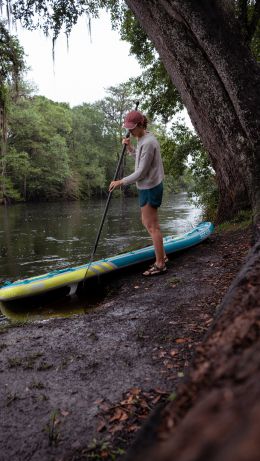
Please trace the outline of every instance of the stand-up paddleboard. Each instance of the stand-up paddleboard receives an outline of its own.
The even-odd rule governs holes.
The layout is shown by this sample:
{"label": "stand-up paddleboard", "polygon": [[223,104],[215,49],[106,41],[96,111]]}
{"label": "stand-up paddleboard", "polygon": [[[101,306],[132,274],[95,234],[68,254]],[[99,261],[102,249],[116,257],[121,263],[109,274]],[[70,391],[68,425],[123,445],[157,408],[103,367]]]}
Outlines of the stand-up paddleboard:
{"label": "stand-up paddleboard", "polygon": [[[75,293],[79,286],[84,280],[99,276],[106,273],[124,268],[139,263],[151,260],[155,255],[153,246],[149,246],[144,248],[122,254],[80,266],[58,270],[34,277],[10,283],[7,282],[0,290],[0,301],[7,302],[45,294],[45,293],[65,287],[67,288],[67,294],[71,294]],[[213,224],[209,222],[203,222],[191,231],[182,235],[177,237],[171,236],[166,237],[163,239],[166,255],[183,250],[198,244],[207,238],[213,232],[214,228]]]}

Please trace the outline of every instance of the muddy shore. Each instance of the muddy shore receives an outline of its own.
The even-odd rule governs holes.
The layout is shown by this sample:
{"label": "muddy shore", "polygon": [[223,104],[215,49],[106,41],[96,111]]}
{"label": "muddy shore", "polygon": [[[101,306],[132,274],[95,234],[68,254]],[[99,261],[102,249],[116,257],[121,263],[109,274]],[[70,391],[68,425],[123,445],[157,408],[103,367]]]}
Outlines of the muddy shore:
{"label": "muddy shore", "polygon": [[213,235],[203,244],[171,258],[168,264],[168,272],[162,276],[149,278],[142,277],[142,267],[127,271],[113,279],[103,281],[103,287],[97,287],[97,291],[103,289],[106,295],[96,308],[85,315],[76,315],[72,317],[17,325],[4,325],[0,327],[1,432],[0,439],[0,461],[18,460],[67,461],[102,459],[109,460],[121,460],[143,423],[155,408],[167,400],[174,398],[176,387],[188,372],[192,357],[212,322],[218,306],[246,256],[250,242],[250,229],[238,228]]}

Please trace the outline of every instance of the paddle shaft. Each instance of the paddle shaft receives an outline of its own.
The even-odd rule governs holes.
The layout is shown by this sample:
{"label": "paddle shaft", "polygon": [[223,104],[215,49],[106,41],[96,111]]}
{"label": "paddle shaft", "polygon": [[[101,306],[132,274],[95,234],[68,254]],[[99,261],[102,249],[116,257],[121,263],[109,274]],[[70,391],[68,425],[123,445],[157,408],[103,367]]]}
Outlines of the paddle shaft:
{"label": "paddle shaft", "polygon": [[[99,228],[94,246],[93,253],[92,251],[91,257],[91,261],[93,261],[94,255],[95,255],[98,244],[102,230],[103,226],[107,213],[112,195],[112,191],[110,191],[107,199],[106,204],[104,211]],[[126,144],[124,144],[117,166],[114,176],[113,181],[117,180],[118,175],[124,156],[126,149]],[[136,110],[138,109],[139,101],[136,101],[135,111]],[[128,131],[126,135],[126,139],[130,137],[130,131]]]}

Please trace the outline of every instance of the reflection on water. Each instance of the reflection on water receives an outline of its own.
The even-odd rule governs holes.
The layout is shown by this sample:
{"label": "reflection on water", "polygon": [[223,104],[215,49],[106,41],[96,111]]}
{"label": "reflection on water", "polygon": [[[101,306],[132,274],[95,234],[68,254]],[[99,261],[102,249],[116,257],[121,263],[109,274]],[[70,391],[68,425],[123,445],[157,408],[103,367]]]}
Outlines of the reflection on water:
{"label": "reflection on water", "polygon": [[[92,287],[91,293],[86,292],[85,296],[75,296],[52,299],[52,292],[45,298],[47,299],[41,298],[36,301],[28,299],[26,301],[22,300],[9,303],[0,303],[0,310],[5,318],[6,318],[13,322],[20,322],[37,321],[50,318],[63,318],[78,314],[86,314],[97,308],[98,304],[104,299],[106,292],[105,285],[101,285]],[[1,315],[0,317],[0,325],[1,323]]]}
{"label": "reflection on water", "polygon": [[[74,266],[87,263],[91,254],[105,205],[105,200],[92,200],[87,202],[45,203],[37,204],[19,204],[8,208],[0,207],[0,220],[2,224],[0,231],[0,282],[17,280],[69,266]],[[140,221],[140,212],[136,198],[118,199],[114,198],[111,202],[101,236],[95,258],[99,259],[117,254],[130,245],[141,244],[145,245],[151,243]],[[201,211],[189,203],[185,193],[166,195],[160,211],[160,219],[163,235],[178,235],[188,231],[201,220]],[[56,315],[61,312],[56,304],[53,309]],[[80,311],[87,309],[81,305]],[[79,308],[75,305],[71,311]],[[38,310],[37,315],[43,314]]]}
{"label": "reflection on water", "polygon": [[[4,303],[0,303],[0,309],[4,317],[4,319],[8,319],[13,322],[20,322],[37,321],[50,318],[63,318],[78,314],[85,314],[91,311],[91,306],[87,306],[85,307],[80,303],[78,299],[67,298],[59,305],[56,301],[55,305],[38,306],[34,308],[25,305],[21,302],[20,306],[15,307]],[[1,316],[0,318],[0,325],[1,323]]]}

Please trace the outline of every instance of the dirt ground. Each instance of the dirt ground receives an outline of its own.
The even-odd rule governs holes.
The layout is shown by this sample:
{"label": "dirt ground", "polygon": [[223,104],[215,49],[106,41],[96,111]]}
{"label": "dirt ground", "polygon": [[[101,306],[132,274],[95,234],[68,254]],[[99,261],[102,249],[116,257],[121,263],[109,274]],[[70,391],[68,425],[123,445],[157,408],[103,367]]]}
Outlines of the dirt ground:
{"label": "dirt ground", "polygon": [[213,234],[208,240],[198,246],[180,254],[172,256],[168,264],[168,272],[160,277],[142,278],[142,266],[103,281],[96,289],[106,294],[103,300],[85,315],[75,315],[69,318],[59,318],[16,325],[0,325],[0,376],[1,414],[0,461],[38,461],[121,460],[143,423],[155,408],[174,397],[177,384],[187,375],[193,355],[211,324],[217,308],[233,278],[237,273],[248,251],[250,243],[250,230],[241,228]]}

